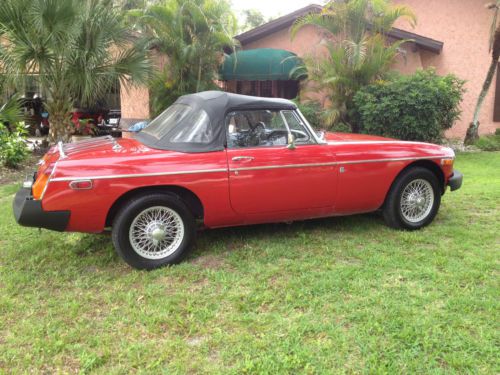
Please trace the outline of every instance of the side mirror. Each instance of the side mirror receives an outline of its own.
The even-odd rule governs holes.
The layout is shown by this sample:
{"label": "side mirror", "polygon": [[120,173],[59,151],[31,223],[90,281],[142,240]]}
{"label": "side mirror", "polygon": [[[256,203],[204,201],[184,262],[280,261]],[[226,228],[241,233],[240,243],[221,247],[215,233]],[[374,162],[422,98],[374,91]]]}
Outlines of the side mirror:
{"label": "side mirror", "polygon": [[295,140],[295,139],[292,133],[288,133],[287,143],[287,147],[289,150],[293,150],[296,149]]}

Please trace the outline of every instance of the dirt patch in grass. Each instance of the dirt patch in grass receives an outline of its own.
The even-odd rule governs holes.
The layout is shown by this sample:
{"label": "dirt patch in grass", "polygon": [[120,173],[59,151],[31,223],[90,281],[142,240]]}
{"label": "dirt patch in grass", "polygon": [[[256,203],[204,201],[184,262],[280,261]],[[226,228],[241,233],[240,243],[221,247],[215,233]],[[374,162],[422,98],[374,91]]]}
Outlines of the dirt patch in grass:
{"label": "dirt patch in grass", "polygon": [[31,175],[35,171],[37,162],[40,157],[40,155],[31,154],[18,168],[14,169],[10,168],[0,165],[0,185],[4,185],[8,184],[21,182],[25,179],[27,175]]}
{"label": "dirt patch in grass", "polygon": [[215,255],[207,254],[209,255],[206,255],[200,256],[192,260],[192,264],[199,265],[201,268],[206,269],[217,269],[221,268],[224,264],[224,260],[219,257]]}

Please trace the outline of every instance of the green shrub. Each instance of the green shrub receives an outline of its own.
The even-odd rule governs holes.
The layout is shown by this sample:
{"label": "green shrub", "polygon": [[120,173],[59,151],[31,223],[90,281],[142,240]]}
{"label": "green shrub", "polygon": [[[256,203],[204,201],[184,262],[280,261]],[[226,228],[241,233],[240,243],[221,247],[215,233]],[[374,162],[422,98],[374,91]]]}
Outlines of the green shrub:
{"label": "green shrub", "polygon": [[314,129],[319,130],[323,127],[322,124],[322,113],[323,111],[321,107],[320,103],[313,101],[309,101],[301,103],[297,97],[294,101],[298,108]]}
{"label": "green shrub", "polygon": [[28,154],[28,149],[23,138],[26,134],[24,123],[19,123],[16,125],[11,125],[12,129],[12,133],[4,126],[0,126],[0,161],[6,166],[10,168],[17,168],[26,158]]}
{"label": "green shrub", "polygon": [[385,136],[406,140],[433,142],[440,142],[444,131],[452,127],[454,123],[460,116],[459,106],[464,92],[464,81],[451,74],[446,76],[438,76],[434,70],[421,70],[410,76],[397,76],[390,81],[369,85],[359,90],[354,99],[358,122],[363,133]]}
{"label": "green shrub", "polygon": [[483,136],[478,139],[475,143],[475,146],[484,151],[500,151],[500,133],[497,128],[497,131],[492,135]]}
{"label": "green shrub", "polygon": [[351,126],[342,122],[338,122],[332,126],[331,131],[336,132],[347,133],[351,133],[352,131]]}

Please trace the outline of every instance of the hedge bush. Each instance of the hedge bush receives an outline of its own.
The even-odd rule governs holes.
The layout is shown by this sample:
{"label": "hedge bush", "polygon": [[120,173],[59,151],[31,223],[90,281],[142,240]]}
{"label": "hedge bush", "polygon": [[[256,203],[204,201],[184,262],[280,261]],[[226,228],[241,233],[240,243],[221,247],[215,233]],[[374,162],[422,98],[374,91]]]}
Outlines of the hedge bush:
{"label": "hedge bush", "polygon": [[17,168],[27,157],[29,153],[27,146],[24,139],[26,132],[23,122],[15,125],[11,125],[11,132],[7,127],[0,123],[0,162],[7,167],[12,168]]}
{"label": "hedge bush", "polygon": [[378,135],[406,140],[432,142],[440,142],[445,130],[451,128],[461,113],[459,106],[464,92],[464,81],[451,74],[446,76],[438,76],[433,69],[418,71],[414,74],[409,76],[397,76],[386,82],[382,82],[366,86],[358,91],[354,98],[355,107],[358,121],[363,133]]}
{"label": "hedge bush", "polygon": [[293,100],[301,112],[311,125],[314,129],[319,130],[322,128],[322,120],[321,118],[323,110],[320,103],[314,101],[300,102],[299,97]]}

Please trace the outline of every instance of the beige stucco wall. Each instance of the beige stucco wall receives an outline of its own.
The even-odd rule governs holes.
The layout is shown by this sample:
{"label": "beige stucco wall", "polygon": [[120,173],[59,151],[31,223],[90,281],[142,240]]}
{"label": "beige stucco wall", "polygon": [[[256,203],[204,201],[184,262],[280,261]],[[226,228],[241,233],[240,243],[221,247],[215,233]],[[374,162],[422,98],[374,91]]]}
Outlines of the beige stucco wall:
{"label": "beige stucco wall", "polygon": [[127,119],[146,119],[150,117],[149,108],[149,91],[147,87],[142,86],[138,86],[124,85],[122,84],[120,88],[121,108],[121,114],[122,118]]}
{"label": "beige stucco wall", "polygon": [[[122,118],[127,119],[148,119],[150,116],[150,109],[149,102],[150,96],[149,89],[145,86],[140,86],[121,83],[120,89],[121,105],[121,110]],[[150,56],[155,70],[159,71],[163,70],[168,61],[167,57],[158,53],[157,51],[151,51]]]}
{"label": "beige stucco wall", "polygon": [[315,27],[307,26],[300,30],[292,41],[290,34],[290,30],[288,28],[284,29],[251,43],[242,46],[245,50],[249,49],[264,48],[276,48],[286,50],[294,53],[299,56],[303,56],[317,53],[321,53],[322,47],[320,44],[322,37]]}
{"label": "beige stucco wall", "polygon": [[[475,105],[489,66],[490,61],[488,49],[489,30],[492,14],[485,6],[490,0],[394,0],[395,3],[405,4],[411,7],[419,18],[415,29],[410,29],[404,24],[396,25],[401,28],[445,43],[442,53],[438,55],[424,51],[420,53],[423,68],[435,67],[438,74],[454,73],[461,78],[467,80],[466,87],[467,91],[464,96],[461,118],[446,135],[450,137],[463,137],[472,118]],[[480,122],[480,134],[493,133],[500,124],[493,122],[494,88],[494,82],[483,107]]]}
{"label": "beige stucco wall", "polygon": [[414,43],[405,43],[402,47],[403,53],[397,56],[396,60],[392,68],[404,74],[413,74],[416,70],[424,68],[423,67],[421,56],[421,51],[416,47]]}

